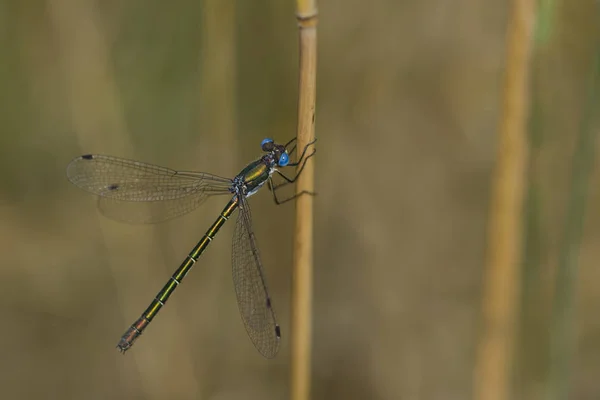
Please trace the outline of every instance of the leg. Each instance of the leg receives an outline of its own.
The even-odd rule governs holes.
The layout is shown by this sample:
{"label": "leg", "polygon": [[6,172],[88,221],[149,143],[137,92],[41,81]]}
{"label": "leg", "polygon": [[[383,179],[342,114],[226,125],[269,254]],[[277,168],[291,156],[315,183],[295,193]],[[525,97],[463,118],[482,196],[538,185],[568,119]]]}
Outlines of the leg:
{"label": "leg", "polygon": [[293,138],[284,145],[285,148],[287,148],[290,144],[295,142],[298,139],[295,137]]}
{"label": "leg", "polygon": [[[282,177],[287,181],[287,183],[291,183],[295,182],[302,172],[309,158],[313,156],[316,152],[316,149],[313,149],[313,152],[304,158],[302,165],[300,169],[293,178],[289,178],[278,170],[275,170],[276,173]],[[286,184],[286,183],[284,183],[273,187],[275,188],[279,187]],[[292,164],[288,164],[288,166],[292,165]]]}
{"label": "leg", "polygon": [[284,145],[284,147],[287,151],[290,156],[294,153],[296,149],[296,146],[295,143],[291,150],[287,150],[288,146],[295,142],[297,139],[298,138],[294,137]]}
{"label": "leg", "polygon": [[276,188],[286,185],[290,183],[284,183],[277,186],[273,186],[272,178],[269,178],[268,184],[271,191],[273,195],[273,198],[276,204],[279,205],[283,204],[289,201],[293,200],[302,195],[311,195],[315,197],[316,193],[307,191],[303,191],[288,198],[281,200],[279,200],[276,194]]}
{"label": "leg", "polygon": [[291,182],[285,182],[275,185],[272,180],[272,178],[270,178],[268,182],[269,188],[269,190],[273,191],[278,189],[284,186],[291,184]]}
{"label": "leg", "polygon": [[[300,157],[295,163],[288,163],[287,167],[288,166],[296,166],[300,164],[303,160],[307,150],[309,146],[315,143],[317,139],[315,138],[314,140],[310,142],[305,146],[301,156]],[[307,158],[311,157],[316,151],[316,149],[313,149],[313,151]],[[296,146],[294,146],[293,150],[297,149],[296,148]]]}

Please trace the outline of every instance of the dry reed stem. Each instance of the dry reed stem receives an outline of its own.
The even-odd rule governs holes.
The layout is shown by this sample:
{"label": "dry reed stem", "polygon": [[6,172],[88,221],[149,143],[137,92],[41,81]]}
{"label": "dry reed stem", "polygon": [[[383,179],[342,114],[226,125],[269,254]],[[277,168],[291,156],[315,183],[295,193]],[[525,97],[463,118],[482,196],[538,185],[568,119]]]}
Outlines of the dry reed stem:
{"label": "dry reed stem", "polygon": [[483,285],[482,311],[483,315],[483,329],[477,351],[475,363],[473,397],[477,400],[502,400],[511,398],[511,370],[516,329],[515,328],[520,285],[519,268],[521,262],[523,202],[526,182],[526,171],[528,148],[526,131],[529,105],[528,94],[530,62],[533,44],[533,35],[535,23],[535,0],[513,0],[507,35],[507,46],[502,118],[499,128],[497,162],[492,184],[492,195],[489,215],[487,261]]}
{"label": "dry reed stem", "polygon": [[[292,282],[291,321],[291,370],[290,399],[295,400],[305,400],[310,398],[312,312],[313,226],[313,197],[304,195],[296,200],[296,215],[294,239]],[[301,155],[302,150],[314,137],[315,104],[316,96],[317,34],[316,28],[317,22],[316,0],[297,0],[297,17],[299,29],[300,54],[297,150]],[[314,164],[312,159],[306,165],[296,184],[296,194],[305,191],[314,191]]]}

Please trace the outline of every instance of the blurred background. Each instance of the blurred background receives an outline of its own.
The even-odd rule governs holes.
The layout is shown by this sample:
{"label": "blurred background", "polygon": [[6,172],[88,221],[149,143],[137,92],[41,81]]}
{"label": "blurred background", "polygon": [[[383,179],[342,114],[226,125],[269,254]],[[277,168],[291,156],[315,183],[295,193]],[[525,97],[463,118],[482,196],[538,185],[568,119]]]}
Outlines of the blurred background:
{"label": "blurred background", "polygon": [[[107,220],[97,212],[95,198],[68,183],[64,170],[71,159],[83,153],[105,153],[171,167],[231,176],[260,154],[260,141],[266,136],[285,143],[296,133],[298,42],[293,1],[178,0],[174,1],[2,0],[0,4],[0,191],[0,240],[3,256],[0,265],[0,386],[4,399],[281,399],[288,395],[290,277],[294,204],[276,207],[267,190],[252,198],[254,225],[283,336],[280,354],[273,360],[263,360],[248,339],[237,310],[231,277],[231,240],[234,224],[226,224],[180,289],[129,353],[122,357],[114,347],[126,328],[136,319],[221,211],[225,199],[210,199],[200,210],[160,225],[128,225]],[[478,337],[489,191],[501,98],[508,5],[504,2],[464,0],[386,1],[329,0],[319,3],[319,60],[316,121],[317,147],[316,165],[313,387],[314,399],[469,399]],[[543,399],[548,361],[548,325],[557,255],[569,185],[570,162],[582,114],[600,23],[594,1],[562,2],[556,7],[550,40],[537,52],[533,77],[541,133],[532,149],[531,176],[537,186],[535,253],[523,267],[524,286],[514,379],[515,399]],[[600,192],[594,183],[589,198],[573,308],[574,338],[571,399],[600,398],[600,308],[598,259],[600,255]],[[596,168],[592,183],[600,179]]]}

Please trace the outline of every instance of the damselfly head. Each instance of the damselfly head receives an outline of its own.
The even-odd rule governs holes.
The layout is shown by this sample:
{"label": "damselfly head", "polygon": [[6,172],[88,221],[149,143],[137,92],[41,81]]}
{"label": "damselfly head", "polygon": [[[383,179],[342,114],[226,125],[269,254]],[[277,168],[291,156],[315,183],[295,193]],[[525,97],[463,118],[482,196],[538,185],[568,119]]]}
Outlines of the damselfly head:
{"label": "damselfly head", "polygon": [[272,138],[265,138],[261,143],[261,147],[263,151],[272,153],[274,155],[278,165],[282,167],[286,166],[289,162],[289,156],[286,149],[284,145],[280,145],[275,143]]}

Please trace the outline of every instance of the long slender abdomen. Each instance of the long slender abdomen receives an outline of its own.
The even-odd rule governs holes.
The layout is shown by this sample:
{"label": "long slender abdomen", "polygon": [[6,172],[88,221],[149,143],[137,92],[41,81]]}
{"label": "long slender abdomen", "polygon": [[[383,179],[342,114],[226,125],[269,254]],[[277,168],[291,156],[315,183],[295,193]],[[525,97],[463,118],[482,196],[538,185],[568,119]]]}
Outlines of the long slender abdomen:
{"label": "long slender abdomen", "polygon": [[140,336],[168,299],[175,289],[182,281],[219,230],[237,207],[237,198],[234,197],[225,207],[217,219],[175,272],[141,316],[134,322],[121,338],[117,346],[120,351],[124,353],[132,346],[136,339]]}

